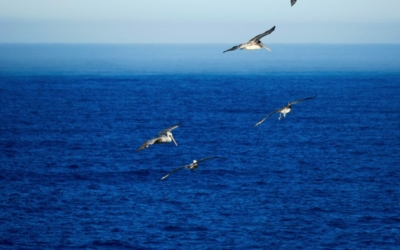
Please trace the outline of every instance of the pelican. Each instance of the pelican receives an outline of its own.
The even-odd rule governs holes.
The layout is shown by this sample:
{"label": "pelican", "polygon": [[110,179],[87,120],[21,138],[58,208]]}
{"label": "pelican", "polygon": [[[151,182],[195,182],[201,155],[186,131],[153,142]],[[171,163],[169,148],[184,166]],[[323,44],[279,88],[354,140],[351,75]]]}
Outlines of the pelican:
{"label": "pelican", "polygon": [[262,123],[272,115],[275,113],[279,112],[279,118],[278,118],[280,121],[282,114],[284,118],[285,116],[286,118],[286,114],[290,112],[291,112],[291,106],[298,103],[315,98],[318,95],[314,95],[314,96],[309,97],[297,100],[292,102],[287,102],[289,103],[285,106],[281,108],[275,110],[270,113],[260,121],[257,123],[256,123],[254,127],[256,127]]}
{"label": "pelican", "polygon": [[157,137],[151,139],[144,142],[136,151],[139,151],[145,149],[154,144],[165,143],[170,143],[172,140],[177,147],[178,145],[173,136],[171,132],[174,128],[175,129],[181,125],[181,121],[180,123],[172,126],[159,132]]}
{"label": "pelican", "polygon": [[263,44],[260,40],[262,38],[267,35],[271,33],[275,30],[275,26],[269,30],[263,33],[258,35],[251,39],[246,43],[244,43],[234,46],[231,48],[223,52],[224,53],[226,52],[235,50],[239,48],[239,49],[252,50],[264,48],[268,50],[268,51],[272,51],[270,49]]}
{"label": "pelican", "polygon": [[291,6],[293,6],[295,4],[297,0],[291,0]]}
{"label": "pelican", "polygon": [[194,170],[198,168],[198,165],[200,162],[215,158],[223,158],[221,157],[216,156],[213,156],[209,157],[203,158],[199,160],[192,160],[194,161],[190,164],[186,165],[176,168],[167,174],[163,176],[160,180],[160,181],[165,179],[171,175],[173,173],[181,169],[186,168],[192,170]]}

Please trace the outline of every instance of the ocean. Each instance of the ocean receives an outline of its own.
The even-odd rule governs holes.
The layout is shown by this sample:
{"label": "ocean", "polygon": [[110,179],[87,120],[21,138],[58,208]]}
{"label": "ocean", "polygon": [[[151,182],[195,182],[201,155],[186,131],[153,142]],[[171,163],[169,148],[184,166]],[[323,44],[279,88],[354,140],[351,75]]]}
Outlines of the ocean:
{"label": "ocean", "polygon": [[[151,44],[119,45],[79,44],[0,44],[0,188],[0,249],[399,249],[400,242],[400,45],[372,45],[270,44],[271,50],[222,52],[233,44]],[[161,130],[181,122],[181,126],[172,131],[178,146],[171,143],[153,145],[142,151],[135,151],[143,142],[156,136]],[[293,105],[292,111],[279,121],[277,113],[257,127],[253,126],[271,112],[293,101],[316,95],[313,99]],[[161,177],[176,168],[208,156],[222,157],[201,162],[196,170],[181,169],[161,182]]]}

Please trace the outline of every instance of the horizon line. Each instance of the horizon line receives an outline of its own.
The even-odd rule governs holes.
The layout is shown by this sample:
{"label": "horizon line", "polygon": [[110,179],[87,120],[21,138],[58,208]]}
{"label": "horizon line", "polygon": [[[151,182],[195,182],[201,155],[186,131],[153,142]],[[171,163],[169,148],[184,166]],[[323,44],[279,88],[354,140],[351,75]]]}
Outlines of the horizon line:
{"label": "horizon line", "polygon": [[[190,42],[171,42],[159,43],[151,42],[147,43],[143,42],[0,42],[0,45],[221,45],[232,44],[232,42],[220,42],[214,43],[206,42],[202,43],[200,42],[196,43]],[[400,43],[396,42],[391,43],[389,42],[380,42],[376,43],[366,42],[354,42],[332,43],[319,42],[301,43],[303,42],[298,43],[278,42],[273,42],[268,44],[281,45],[400,45]]]}

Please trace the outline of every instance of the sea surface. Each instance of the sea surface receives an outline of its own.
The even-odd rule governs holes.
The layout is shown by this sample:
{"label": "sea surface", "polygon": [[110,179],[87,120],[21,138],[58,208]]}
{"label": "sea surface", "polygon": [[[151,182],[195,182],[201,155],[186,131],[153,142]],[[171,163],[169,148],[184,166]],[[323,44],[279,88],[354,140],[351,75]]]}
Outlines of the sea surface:
{"label": "sea surface", "polygon": [[[198,44],[190,45],[168,44],[106,45],[84,44],[0,44],[0,249],[400,249],[400,45],[371,45],[269,44],[271,50],[222,52],[234,44]],[[181,121],[181,126],[172,131],[178,146],[171,143],[154,145],[142,151],[135,151],[143,142],[156,136],[158,132]],[[268,114],[292,101],[317,94],[314,99],[296,104],[287,116],[279,120],[276,113],[258,127],[253,126]],[[197,170],[182,169],[160,182],[161,177],[175,168],[209,156],[223,157],[201,162]]]}

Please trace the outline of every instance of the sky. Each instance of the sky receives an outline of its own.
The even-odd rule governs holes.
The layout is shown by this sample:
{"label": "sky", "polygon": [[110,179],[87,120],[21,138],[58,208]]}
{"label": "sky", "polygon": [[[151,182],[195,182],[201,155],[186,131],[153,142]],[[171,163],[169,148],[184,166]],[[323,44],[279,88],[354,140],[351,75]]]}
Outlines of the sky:
{"label": "sky", "polygon": [[276,25],[276,31],[261,40],[266,43],[390,43],[400,43],[400,0],[299,0],[292,8],[289,0],[150,0],[141,1],[137,0],[0,0],[0,43],[230,43],[242,43]]}

